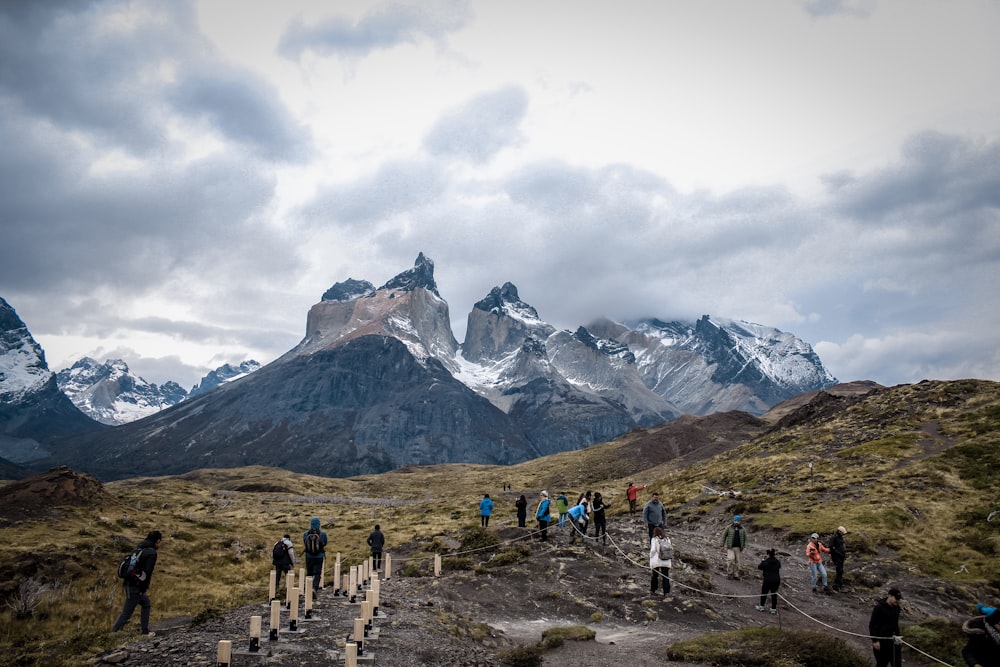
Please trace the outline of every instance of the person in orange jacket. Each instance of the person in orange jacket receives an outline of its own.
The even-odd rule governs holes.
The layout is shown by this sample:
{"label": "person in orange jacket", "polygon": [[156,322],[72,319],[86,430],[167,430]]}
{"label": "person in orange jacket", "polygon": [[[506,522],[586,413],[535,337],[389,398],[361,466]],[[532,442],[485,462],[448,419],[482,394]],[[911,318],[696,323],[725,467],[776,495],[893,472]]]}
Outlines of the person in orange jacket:
{"label": "person in orange jacket", "polygon": [[820,542],[818,533],[813,532],[805,550],[810,571],[812,591],[818,593],[817,583],[818,575],[821,575],[823,590],[826,594],[831,594],[828,585],[827,572],[823,564],[823,553],[830,553],[830,549]]}
{"label": "person in orange jacket", "polygon": [[636,511],[637,499],[637,493],[646,487],[643,485],[636,486],[633,482],[629,482],[626,492],[628,503],[629,501],[629,511],[630,515],[634,515]]}

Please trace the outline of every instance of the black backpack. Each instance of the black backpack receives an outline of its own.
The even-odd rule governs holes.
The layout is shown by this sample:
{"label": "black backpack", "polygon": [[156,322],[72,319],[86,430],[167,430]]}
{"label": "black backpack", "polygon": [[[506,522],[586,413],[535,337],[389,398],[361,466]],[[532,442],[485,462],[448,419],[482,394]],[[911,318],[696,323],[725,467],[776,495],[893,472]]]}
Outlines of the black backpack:
{"label": "black backpack", "polygon": [[279,539],[274,545],[272,549],[272,563],[277,566],[282,566],[288,564],[288,545],[286,544],[284,539]]}
{"label": "black backpack", "polygon": [[308,555],[316,555],[322,553],[323,549],[322,539],[319,530],[315,529],[310,529],[306,535],[305,540],[305,550]]}
{"label": "black backpack", "polygon": [[142,572],[139,567],[139,562],[143,549],[138,547],[123,558],[118,567],[117,572],[117,576],[127,582],[135,582],[140,581],[144,578]]}

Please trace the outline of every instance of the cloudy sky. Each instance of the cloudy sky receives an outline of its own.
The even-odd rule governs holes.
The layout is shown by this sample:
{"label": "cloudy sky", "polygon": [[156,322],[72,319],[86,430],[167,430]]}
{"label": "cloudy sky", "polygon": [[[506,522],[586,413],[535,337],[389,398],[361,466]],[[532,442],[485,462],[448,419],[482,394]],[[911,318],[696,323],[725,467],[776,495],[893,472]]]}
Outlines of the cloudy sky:
{"label": "cloudy sky", "polygon": [[307,311],[333,283],[352,277],[379,285],[410,266],[420,251],[430,257],[459,342],[472,304],[506,280],[554,326],[572,329],[598,317],[694,318],[708,314],[771,325],[809,341],[839,380],[872,379],[885,384],[966,377],[1000,379],[1000,7],[998,0],[716,0],[711,2],[550,0],[340,1],[73,2],[0,2],[0,289],[59,370],[82,356],[121,358],[148,381],[194,384],[208,369],[249,358],[268,363],[302,339]]}

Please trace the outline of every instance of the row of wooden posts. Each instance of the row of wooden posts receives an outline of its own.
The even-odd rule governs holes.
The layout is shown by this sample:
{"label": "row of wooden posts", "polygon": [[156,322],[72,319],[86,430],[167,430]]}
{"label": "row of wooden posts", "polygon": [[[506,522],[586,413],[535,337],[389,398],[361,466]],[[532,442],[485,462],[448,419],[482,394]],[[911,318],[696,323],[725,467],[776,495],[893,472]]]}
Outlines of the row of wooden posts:
{"label": "row of wooden posts", "polygon": [[[341,555],[338,551],[333,569],[334,597],[343,596],[348,603],[355,604],[361,596],[359,617],[354,619],[352,640],[345,644],[345,667],[357,667],[358,659],[365,655],[365,639],[378,635],[373,622],[378,615],[379,598],[381,585],[378,571],[373,570],[373,558],[369,557],[357,566],[352,566],[342,574]],[[268,641],[278,641],[282,607],[288,610],[289,632],[298,632],[300,598],[304,598],[304,619],[312,619],[313,599],[312,577],[305,574],[305,568],[299,568],[298,580],[294,571],[287,572],[284,601],[276,597],[276,570],[271,570],[269,578],[270,623]],[[256,615],[250,617],[249,650],[235,654],[260,655],[261,641],[262,617]],[[220,640],[217,649],[217,667],[230,667],[234,653],[231,640]],[[382,560],[382,574],[385,580],[391,579],[392,563],[391,554],[385,553]],[[441,576],[441,555],[434,555],[433,576]],[[320,576],[320,589],[325,588],[326,558]],[[297,579],[302,586],[294,585]]]}

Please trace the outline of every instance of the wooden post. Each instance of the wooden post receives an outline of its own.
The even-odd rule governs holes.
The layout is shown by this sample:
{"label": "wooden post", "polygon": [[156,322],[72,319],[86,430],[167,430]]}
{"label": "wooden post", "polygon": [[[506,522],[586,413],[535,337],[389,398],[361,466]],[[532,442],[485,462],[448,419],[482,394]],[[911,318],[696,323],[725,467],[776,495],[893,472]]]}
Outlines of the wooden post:
{"label": "wooden post", "polygon": [[218,667],[229,667],[231,662],[232,650],[232,644],[231,640],[221,640],[218,642],[217,653],[217,663]]}
{"label": "wooden post", "polygon": [[333,579],[335,588],[334,595],[336,596],[340,594],[342,589],[341,584],[341,568],[340,555],[338,552],[336,562],[334,566],[334,572]]}
{"label": "wooden post", "polygon": [[370,565],[369,560],[365,559],[360,566],[361,577],[360,575],[360,584],[359,588],[362,587],[368,583],[370,577],[369,572],[369,567]]}
{"label": "wooden post", "polygon": [[292,598],[292,590],[295,586],[295,574],[293,570],[289,570],[286,574],[286,608],[291,608]]}
{"label": "wooden post", "polygon": [[371,603],[367,600],[361,602],[361,618],[364,622],[365,634],[366,639],[369,635],[369,631],[371,627],[371,620],[370,609]]}
{"label": "wooden post", "polygon": [[354,621],[354,640],[357,645],[359,654],[364,654],[364,643],[363,638],[365,633],[364,622],[361,618],[356,618]]}
{"label": "wooden post", "polygon": [[280,625],[281,602],[276,599],[271,602],[271,606],[269,636],[269,640],[273,641],[277,641],[278,637],[278,629]]}
{"label": "wooden post", "polygon": [[373,605],[373,616],[378,614],[380,591],[380,580],[377,574],[372,579],[371,598]]}
{"label": "wooden post", "polygon": [[368,580],[370,581],[375,572],[374,565],[374,557],[370,555],[366,560],[366,564],[368,576]]}
{"label": "wooden post", "polygon": [[293,598],[294,602],[289,610],[289,627],[290,631],[294,632],[297,630],[298,618],[298,605],[299,589],[295,588],[293,591]]}
{"label": "wooden post", "polygon": [[306,577],[305,586],[305,600],[304,604],[305,614],[305,618],[308,619],[312,617],[313,599],[313,588],[312,584],[313,576]]}
{"label": "wooden post", "polygon": [[353,642],[347,642],[345,645],[345,667],[357,667],[358,647],[357,643]]}
{"label": "wooden post", "polygon": [[349,589],[349,575],[345,573],[346,574],[342,574],[342,579],[341,583],[342,589],[344,596],[350,596]]}
{"label": "wooden post", "polygon": [[384,579],[388,581],[391,577],[391,555],[388,553],[383,553],[383,575]]}
{"label": "wooden post", "polygon": [[255,615],[250,617],[250,639],[249,652],[258,652],[260,648],[262,617],[258,615]]}
{"label": "wooden post", "polygon": [[349,578],[348,594],[352,603],[356,601],[357,577],[357,567],[353,565],[350,569]]}
{"label": "wooden post", "polygon": [[268,601],[275,599],[276,593],[276,580],[277,570],[271,570],[269,574],[269,594]]}
{"label": "wooden post", "polygon": [[441,558],[440,554],[435,554],[433,566],[434,570],[434,577],[440,576],[441,572]]}
{"label": "wooden post", "polygon": [[321,562],[320,574],[319,575],[320,579],[319,588],[325,588],[325,567],[326,559],[324,558]]}

